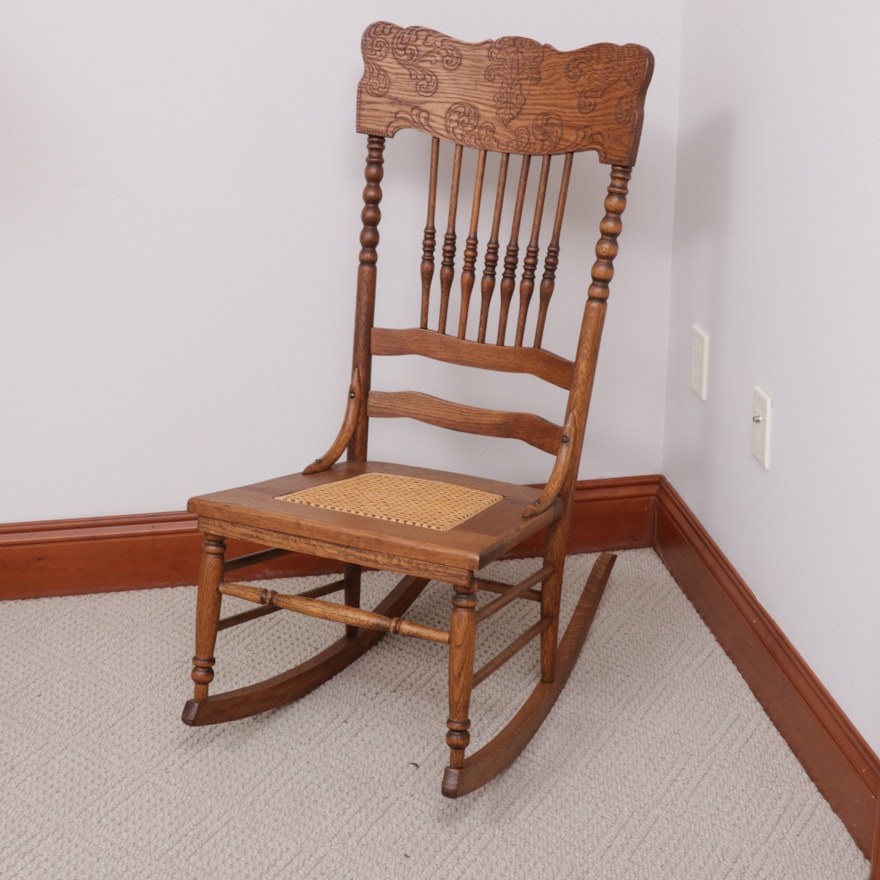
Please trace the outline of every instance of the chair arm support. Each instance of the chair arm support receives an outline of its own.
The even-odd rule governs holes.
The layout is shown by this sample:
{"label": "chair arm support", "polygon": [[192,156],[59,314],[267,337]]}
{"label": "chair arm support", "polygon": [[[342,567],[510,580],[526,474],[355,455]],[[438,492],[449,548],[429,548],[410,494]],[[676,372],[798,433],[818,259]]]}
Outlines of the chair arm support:
{"label": "chair arm support", "polygon": [[574,431],[573,417],[569,415],[564,425],[560,445],[551,474],[540,497],[526,507],[521,514],[526,518],[538,515],[546,511],[553,503],[560,493],[570,467],[573,449],[579,448],[579,444],[575,443],[573,435]]}
{"label": "chair arm support", "polygon": [[303,469],[302,474],[314,474],[328,469],[334,465],[350,443],[358,421],[363,399],[362,383],[359,370],[356,366],[353,371],[343,423],[335,440],[329,450],[322,456]]}

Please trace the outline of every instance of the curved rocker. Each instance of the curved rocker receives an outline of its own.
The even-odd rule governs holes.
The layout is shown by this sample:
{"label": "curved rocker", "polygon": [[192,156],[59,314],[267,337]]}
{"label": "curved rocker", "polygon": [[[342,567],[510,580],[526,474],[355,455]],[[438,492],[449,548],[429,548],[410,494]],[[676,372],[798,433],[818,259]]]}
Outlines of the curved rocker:
{"label": "curved rocker", "polygon": [[460,768],[446,767],[442,781],[442,794],[452,799],[468,794],[482,786],[504,769],[522,752],[549,713],[571,674],[587,636],[616,558],[615,554],[603,553],[595,561],[567,628],[558,646],[556,676],[552,683],[540,682],[514,717],[492,740],[466,759]]}
{"label": "curved rocker", "polygon": [[[186,702],[182,715],[182,722],[192,726],[199,726],[246,718],[280,706],[304,696],[347,667],[383,638],[386,633],[375,630],[362,630],[353,638],[343,637],[308,660],[285,672],[258,683],[207,697],[201,700],[191,699]],[[413,603],[428,582],[425,578],[405,577],[374,609],[376,613],[394,617],[402,615]]]}

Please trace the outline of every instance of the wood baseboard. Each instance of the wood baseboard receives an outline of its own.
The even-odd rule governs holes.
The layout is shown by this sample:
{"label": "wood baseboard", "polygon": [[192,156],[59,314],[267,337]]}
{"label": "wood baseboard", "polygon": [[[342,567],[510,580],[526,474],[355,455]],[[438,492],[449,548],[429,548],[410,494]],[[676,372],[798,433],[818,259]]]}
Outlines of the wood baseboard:
{"label": "wood baseboard", "polygon": [[846,826],[861,850],[870,858],[873,837],[880,769],[878,758],[668,482],[661,478],[657,493],[654,548],[675,579],[714,634],[815,784]]}
{"label": "wood baseboard", "polygon": [[[580,482],[577,488],[568,552],[653,547],[727,652],[799,760],[865,854],[870,856],[880,775],[879,760],[667,481],[659,475]],[[0,600],[180,585],[195,583],[201,538],[192,515],[177,513],[0,525]],[[281,577],[332,571],[330,562],[294,554],[272,561],[248,574],[252,577]],[[244,543],[230,542],[231,556],[258,549]],[[521,555],[528,555],[536,544],[520,547]]]}
{"label": "wood baseboard", "polygon": [[[0,525],[0,600],[83,594],[193,584],[197,578],[201,541],[194,516],[183,511],[152,514]],[[330,569],[322,560],[292,554],[254,569],[253,577],[277,577],[316,573]],[[258,549],[241,542],[229,541],[230,555],[236,555]]]}
{"label": "wood baseboard", "polygon": [[[16,599],[183,585],[196,583],[201,541],[194,516],[182,511],[145,515],[123,516],[0,525],[0,599]],[[604,549],[626,549],[651,546],[653,539],[653,509],[658,477],[643,477],[606,480],[581,481],[577,487],[569,552],[589,552]],[[250,578],[291,576],[330,572],[334,563],[293,553],[249,570]],[[243,542],[229,541],[230,557],[259,549]],[[530,555],[538,545],[537,540],[518,549],[522,555]]]}

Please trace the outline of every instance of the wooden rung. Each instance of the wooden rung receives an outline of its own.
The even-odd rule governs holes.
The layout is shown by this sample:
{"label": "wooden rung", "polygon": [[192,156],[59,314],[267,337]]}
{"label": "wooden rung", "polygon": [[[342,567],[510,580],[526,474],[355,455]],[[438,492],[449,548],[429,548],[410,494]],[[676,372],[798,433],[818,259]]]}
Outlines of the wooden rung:
{"label": "wooden rung", "polygon": [[519,598],[540,599],[540,592],[530,593],[531,588],[551,574],[556,567],[549,563],[519,583],[514,585],[480,579],[477,580],[477,588],[502,593],[499,597],[485,605],[476,612],[476,621],[480,622],[500,610],[514,600]]}
{"label": "wooden rung", "polygon": [[349,585],[348,579],[344,578],[328,584],[316,587],[302,592],[296,595],[303,597],[314,598],[321,597],[332,593],[341,591]]}
{"label": "wooden rung", "polygon": [[225,561],[224,568],[225,571],[233,571],[245,567],[268,561],[282,556],[289,555],[292,551],[284,549],[278,549],[272,548],[236,557]]}
{"label": "wooden rung", "polygon": [[[256,619],[281,610],[280,607],[272,605],[264,605],[257,608],[235,614],[220,620],[218,624],[218,631],[232,627],[251,620]],[[302,592],[300,596],[314,598],[343,590],[349,583],[345,578],[332,583],[316,587]],[[263,555],[259,553],[250,555]]]}
{"label": "wooden rung", "polygon": [[234,596],[263,605],[268,605],[298,612],[309,616],[341,623],[349,626],[382,631],[448,644],[449,640],[448,632],[398,618],[392,618],[366,610],[313,598],[280,594],[268,589],[240,584],[224,584],[219,588],[221,593]]}
{"label": "wooden rung", "polygon": [[262,606],[221,619],[218,623],[218,631],[233,627],[251,620],[259,618],[275,612],[281,609],[271,606]]}
{"label": "wooden rung", "polygon": [[491,675],[536,637],[551,625],[551,617],[544,617],[526,631],[474,674],[473,685],[475,687]]}
{"label": "wooden rung", "polygon": [[[490,592],[507,594],[511,588],[510,585],[491,581],[482,581],[479,589]],[[519,598],[535,601],[540,601],[541,595],[539,590],[533,589],[525,592]]]}

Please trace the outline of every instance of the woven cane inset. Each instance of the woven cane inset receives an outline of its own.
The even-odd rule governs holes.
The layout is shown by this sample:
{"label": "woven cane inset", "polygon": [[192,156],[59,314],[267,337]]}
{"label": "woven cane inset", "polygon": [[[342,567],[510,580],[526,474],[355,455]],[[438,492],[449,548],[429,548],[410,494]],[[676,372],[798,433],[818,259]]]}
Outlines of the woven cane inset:
{"label": "woven cane inset", "polygon": [[500,500],[503,496],[465,487],[435,481],[383,473],[369,473],[275,497],[276,499],[436,530],[448,530],[465,521]]}

